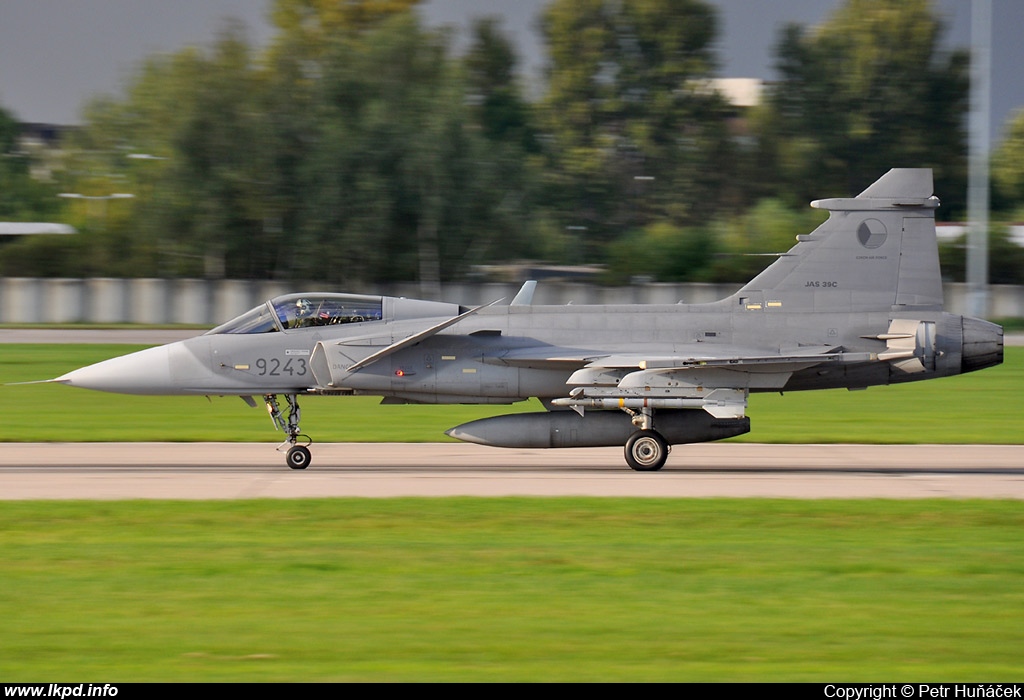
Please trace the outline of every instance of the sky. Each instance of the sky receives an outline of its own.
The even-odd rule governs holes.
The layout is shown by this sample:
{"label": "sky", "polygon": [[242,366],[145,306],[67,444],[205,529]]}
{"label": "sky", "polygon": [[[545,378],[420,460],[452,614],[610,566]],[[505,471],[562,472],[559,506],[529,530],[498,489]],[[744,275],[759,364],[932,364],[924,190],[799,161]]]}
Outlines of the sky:
{"label": "sky", "polygon": [[[264,43],[274,34],[267,18],[270,0],[0,0],[0,104],[20,121],[59,124],[80,124],[83,105],[97,94],[119,95],[147,55],[176,51],[188,45],[208,45],[229,17],[241,20],[253,42]],[[767,79],[775,77],[773,51],[782,28],[789,22],[812,27],[824,21],[843,0],[708,0],[718,10],[720,22],[717,50],[721,77],[749,77]],[[539,13],[549,0],[425,0],[421,9],[428,24],[466,28],[473,17],[501,16],[504,29],[518,45],[524,78],[536,80],[544,64],[543,46],[536,28]],[[991,137],[997,143],[1008,118],[1024,105],[1024,45],[1019,39],[1020,28],[1024,26],[1024,0],[991,0],[993,16],[991,99],[992,108]],[[933,0],[947,25],[946,42],[951,47],[969,48],[971,0]]]}

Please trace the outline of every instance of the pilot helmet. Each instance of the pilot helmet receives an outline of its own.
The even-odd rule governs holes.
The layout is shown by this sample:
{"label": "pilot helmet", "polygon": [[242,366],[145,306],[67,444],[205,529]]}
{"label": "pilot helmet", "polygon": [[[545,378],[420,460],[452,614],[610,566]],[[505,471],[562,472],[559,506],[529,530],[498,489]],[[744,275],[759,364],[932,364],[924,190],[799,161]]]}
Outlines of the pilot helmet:
{"label": "pilot helmet", "polygon": [[296,309],[297,313],[301,315],[310,313],[311,307],[311,302],[307,299],[303,298],[296,301]]}

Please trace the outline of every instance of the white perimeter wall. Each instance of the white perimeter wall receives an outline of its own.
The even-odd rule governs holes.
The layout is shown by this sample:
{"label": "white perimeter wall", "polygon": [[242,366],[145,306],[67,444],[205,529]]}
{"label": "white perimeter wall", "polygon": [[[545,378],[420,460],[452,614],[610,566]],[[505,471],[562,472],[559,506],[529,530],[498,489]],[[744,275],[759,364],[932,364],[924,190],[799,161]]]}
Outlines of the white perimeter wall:
{"label": "white perimeter wall", "polygon": [[[0,323],[15,324],[112,323],[218,325],[276,295],[304,291],[334,291],[422,298],[417,284],[395,285],[356,289],[335,289],[319,284],[302,285],[260,281],[178,279],[117,279],[111,278],[55,279],[0,277]],[[540,281],[533,300],[535,304],[696,303],[714,301],[729,296],[741,285],[689,284],[651,284],[622,287],[602,287],[589,284]],[[489,303],[498,299],[512,300],[519,285],[492,283],[445,285],[440,301],[471,305]],[[1024,286],[993,285],[990,289],[987,318],[1024,318]],[[958,314],[967,313],[967,285],[948,283],[945,287],[946,310]]]}

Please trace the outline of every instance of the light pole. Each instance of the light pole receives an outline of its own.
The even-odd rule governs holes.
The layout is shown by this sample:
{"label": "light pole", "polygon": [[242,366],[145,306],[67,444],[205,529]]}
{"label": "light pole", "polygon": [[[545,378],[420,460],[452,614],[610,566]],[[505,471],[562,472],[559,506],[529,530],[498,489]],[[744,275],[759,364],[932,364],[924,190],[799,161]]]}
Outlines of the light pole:
{"label": "light pole", "polygon": [[58,197],[68,199],[76,199],[92,201],[103,201],[102,218],[104,230],[106,226],[107,202],[111,200],[130,199],[134,198],[135,194],[125,193],[114,193],[107,195],[94,196],[77,193],[65,193],[57,194]]}
{"label": "light pole", "polygon": [[61,193],[56,196],[63,198],[93,200],[129,199],[134,197],[135,195],[128,193],[114,193],[107,195],[97,196],[93,196],[76,193]]}
{"label": "light pole", "polygon": [[989,187],[989,133],[991,78],[990,74],[992,13],[991,0],[974,0],[971,13],[970,110],[969,114],[968,193],[968,213],[969,227],[967,256],[968,312],[979,319],[987,315],[988,299],[988,235],[990,196]]}
{"label": "light pole", "polygon": [[[633,189],[633,209],[631,226],[642,226],[646,217],[644,216],[638,216],[638,207],[641,194],[648,194],[647,185],[655,180],[655,176],[637,175],[633,177],[634,184]],[[646,215],[646,205],[643,212]]]}

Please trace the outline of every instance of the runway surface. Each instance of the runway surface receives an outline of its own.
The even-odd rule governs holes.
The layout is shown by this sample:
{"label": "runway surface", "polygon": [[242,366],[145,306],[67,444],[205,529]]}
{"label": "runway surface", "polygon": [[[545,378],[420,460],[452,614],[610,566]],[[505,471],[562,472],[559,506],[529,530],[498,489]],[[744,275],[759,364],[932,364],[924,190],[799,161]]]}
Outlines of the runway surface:
{"label": "runway surface", "polygon": [[220,499],[333,497],[552,496],[851,498],[973,498],[1024,499],[1024,447],[957,445],[779,445],[720,443],[676,446],[664,470],[654,473],[633,472],[625,466],[621,448],[550,450],[503,449],[456,443],[418,444],[333,443],[313,445],[313,464],[307,471],[290,471],[272,444],[200,443],[5,443],[0,450],[0,500],[49,499]]}

